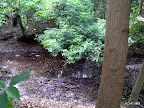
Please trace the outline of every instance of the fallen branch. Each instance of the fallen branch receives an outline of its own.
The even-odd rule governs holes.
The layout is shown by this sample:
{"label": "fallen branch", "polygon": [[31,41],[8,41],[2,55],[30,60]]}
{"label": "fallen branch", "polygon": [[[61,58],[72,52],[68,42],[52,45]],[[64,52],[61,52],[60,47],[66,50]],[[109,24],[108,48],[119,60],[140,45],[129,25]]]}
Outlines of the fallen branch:
{"label": "fallen branch", "polygon": [[142,16],[141,18],[142,8],[143,0],[140,0],[139,7],[138,16],[136,18],[137,21],[144,22],[144,18]]}
{"label": "fallen branch", "polygon": [[140,16],[137,16],[136,19],[137,21],[144,22],[144,18]]}

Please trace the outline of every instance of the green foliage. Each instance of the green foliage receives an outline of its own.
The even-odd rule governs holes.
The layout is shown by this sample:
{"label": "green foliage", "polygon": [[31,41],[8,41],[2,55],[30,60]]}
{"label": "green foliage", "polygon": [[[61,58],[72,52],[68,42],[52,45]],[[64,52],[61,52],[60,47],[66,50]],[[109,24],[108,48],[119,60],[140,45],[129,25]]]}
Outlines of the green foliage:
{"label": "green foliage", "polygon": [[5,20],[4,12],[3,8],[6,7],[2,4],[4,3],[2,1],[0,4],[0,29],[5,22],[4,20]]}
{"label": "green foliage", "polygon": [[0,88],[5,88],[5,83],[4,82],[0,80]]}
{"label": "green foliage", "polygon": [[15,76],[16,77],[13,77],[10,83],[10,86],[12,86],[23,81],[27,81],[32,73],[34,72],[32,71],[28,72],[24,72],[20,74]]}
{"label": "green foliage", "polygon": [[48,19],[52,18],[56,20],[56,24],[58,28],[48,28],[45,32],[44,30],[44,34],[38,35],[37,34],[37,38],[44,46],[44,48],[48,49],[48,51],[52,53],[53,56],[56,56],[59,52],[67,59],[67,63],[73,63],[76,61],[83,59],[91,60],[96,61],[100,61],[103,59],[99,56],[101,56],[103,47],[103,44],[105,32],[105,20],[102,20],[97,18],[97,22],[93,22],[92,14],[93,4],[88,0],[74,0],[76,1],[68,0],[59,0],[51,1],[47,0],[46,5],[45,3],[46,6],[48,2],[52,6],[47,6],[47,9],[38,12],[37,14],[42,15],[41,13],[49,13],[47,14],[43,14],[44,18],[46,15]]}
{"label": "green foliage", "polygon": [[[129,40],[129,44],[132,45],[133,43],[138,44],[142,45],[140,46],[144,45],[144,35],[143,37],[144,33],[144,23],[142,22],[136,21],[135,19],[137,16],[138,15],[139,1],[133,0],[132,1],[132,6],[131,4],[132,8],[131,6],[130,22],[130,27]],[[142,11],[143,13],[142,12],[142,17],[144,17],[143,14],[144,16],[144,11]]]}
{"label": "green foliage", "polygon": [[[5,22],[4,20],[6,19],[4,15],[1,13],[0,14],[0,20],[1,18],[0,23],[0,29]],[[0,11],[1,11],[1,10],[0,9]]]}
{"label": "green foliage", "polygon": [[[40,1],[41,0],[31,0],[33,1],[27,0],[3,0],[0,5],[0,11],[1,13],[1,9],[3,14],[7,13],[9,16],[14,17],[15,14],[19,14],[21,17],[23,22],[26,24],[30,22],[35,22],[33,21],[37,19],[34,19],[34,14],[35,16],[36,9]],[[0,18],[2,18],[1,15]],[[18,11],[15,11],[16,10]]]}
{"label": "green foliage", "polygon": [[[74,0],[76,1],[68,0],[56,0],[54,1],[48,0],[44,1],[42,1],[43,3],[43,5],[39,5],[38,7],[38,11],[35,13],[38,15],[49,20],[51,19],[55,19],[57,24],[59,27],[63,27],[65,25],[70,25],[75,24],[75,25],[79,23],[90,22],[90,19],[89,21],[87,20],[88,18],[86,17],[90,17],[90,14],[87,12],[91,12],[89,11],[92,10],[93,6],[92,6],[93,4],[88,0]],[[77,20],[78,19],[80,20]]]}
{"label": "green foliage", "polygon": [[11,98],[15,99],[20,100],[19,92],[17,88],[12,86],[8,86],[10,87],[6,88],[6,90],[5,90],[7,95],[8,95],[9,98]]}
{"label": "green foliage", "polygon": [[96,18],[107,19],[105,18],[106,10],[106,0],[92,0],[90,1],[94,4],[93,13],[93,20],[96,20]]}
{"label": "green foliage", "polygon": [[136,23],[131,25],[129,36],[130,35],[129,39],[130,38],[131,38],[133,42],[134,43],[138,43],[142,45],[144,45],[144,23],[140,22],[136,22]]}
{"label": "green foliage", "polygon": [[5,91],[1,91],[0,94],[0,107],[3,108],[8,108],[8,103],[7,105],[8,101],[7,95]]}
{"label": "green foliage", "polygon": [[28,79],[33,72],[34,71],[30,71],[28,72],[24,72],[20,74],[15,76],[16,77],[13,77],[10,83],[9,87],[7,87],[6,89],[5,84],[4,82],[0,80],[0,89],[1,87],[0,95],[0,107],[3,108],[15,108],[12,102],[14,99],[20,100],[19,92],[17,88],[13,86],[19,83],[20,82],[28,80]]}

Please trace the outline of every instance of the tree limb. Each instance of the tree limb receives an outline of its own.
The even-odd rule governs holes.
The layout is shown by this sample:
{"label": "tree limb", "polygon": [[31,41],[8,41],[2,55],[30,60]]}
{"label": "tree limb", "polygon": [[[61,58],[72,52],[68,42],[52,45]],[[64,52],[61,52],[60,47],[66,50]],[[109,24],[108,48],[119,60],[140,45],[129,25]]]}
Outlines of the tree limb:
{"label": "tree limb", "polygon": [[143,0],[140,0],[139,9],[138,16],[141,16],[142,10],[142,8]]}
{"label": "tree limb", "polygon": [[139,7],[138,16],[136,18],[137,21],[144,22],[144,18],[142,16],[141,18],[142,8],[143,0],[140,0]]}
{"label": "tree limb", "polygon": [[144,22],[144,18],[140,16],[137,16],[136,19],[137,21]]}

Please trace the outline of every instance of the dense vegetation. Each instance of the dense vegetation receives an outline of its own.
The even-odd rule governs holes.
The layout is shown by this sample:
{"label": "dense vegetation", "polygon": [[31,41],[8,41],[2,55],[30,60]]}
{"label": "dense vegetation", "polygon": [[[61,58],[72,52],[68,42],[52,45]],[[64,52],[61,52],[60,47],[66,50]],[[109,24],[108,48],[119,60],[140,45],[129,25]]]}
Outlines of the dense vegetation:
{"label": "dense vegetation", "polygon": [[[93,4],[88,0],[80,1],[76,1],[66,0],[68,1],[58,0],[60,1],[55,1],[51,2],[53,10],[51,10],[50,14],[49,12],[48,19],[53,18],[56,22],[57,28],[49,28],[43,33],[45,34],[38,35],[38,38],[44,46],[49,51],[55,56],[59,53],[58,52],[62,53],[62,55],[66,57],[68,63],[73,63],[78,60],[85,58],[88,60],[96,60],[96,61],[100,60],[100,55],[102,52],[104,38],[105,28],[104,30],[105,20],[97,19],[97,22],[94,22],[92,18],[93,18],[91,14],[93,6]],[[47,10],[50,10],[51,6],[50,8]]]}
{"label": "dense vegetation", "polygon": [[[138,45],[139,47],[143,45],[144,45],[144,35],[143,37],[144,33],[144,23],[142,22],[136,21],[135,19],[137,16],[138,15],[139,1],[133,0],[132,1],[131,11],[130,18],[130,30],[129,37],[130,35],[129,40],[129,44],[132,45],[133,43]],[[144,17],[143,15],[142,13],[142,17]]]}
{"label": "dense vegetation", "polygon": [[[37,24],[41,25],[45,23],[46,25],[47,23],[47,29],[43,29],[43,26],[39,27],[41,28],[41,33],[43,34],[37,34],[35,39],[39,41],[44,47],[46,49],[54,56],[57,56],[59,53],[63,55],[64,59],[65,57],[67,61],[67,63],[75,63],[75,62],[83,59],[85,60],[102,61],[103,53],[104,42],[105,30],[105,22],[106,4],[106,0],[74,0],[76,1],[70,0],[53,0],[55,1],[47,0],[32,0],[34,1],[26,0],[28,1],[22,0],[18,0],[14,1],[10,0],[2,0],[0,6],[0,18],[1,16],[0,26],[2,26],[4,22],[5,23],[11,23],[10,20],[15,17],[16,14],[20,15],[24,26],[25,28],[27,24],[33,25],[37,25]],[[132,2],[131,14],[130,27],[130,33],[129,42],[131,46],[134,42],[140,46],[144,44],[143,40],[143,32],[144,24],[135,20],[136,15],[137,17],[138,7],[138,1],[134,0]],[[9,19],[6,18],[5,15],[9,15]]]}

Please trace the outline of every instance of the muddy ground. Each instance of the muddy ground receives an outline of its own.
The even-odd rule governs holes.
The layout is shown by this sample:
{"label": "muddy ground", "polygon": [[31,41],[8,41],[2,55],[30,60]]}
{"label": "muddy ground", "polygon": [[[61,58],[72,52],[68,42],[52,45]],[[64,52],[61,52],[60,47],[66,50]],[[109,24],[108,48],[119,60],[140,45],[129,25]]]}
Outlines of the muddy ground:
{"label": "muddy ground", "polygon": [[[26,71],[34,70],[34,73],[27,82],[23,82],[15,86],[19,89],[21,97],[22,102],[15,101],[16,107],[19,108],[94,108],[96,101],[98,89],[100,81],[100,77],[101,69],[96,66],[95,62],[88,61],[83,63],[79,63],[71,65],[64,67],[65,60],[60,57],[52,57],[39,43],[35,41],[29,42],[20,41],[17,39],[21,37],[21,33],[19,28],[13,28],[11,27],[3,29],[3,34],[2,41],[0,44],[1,51],[0,54],[0,62],[2,66],[8,66],[8,68],[2,71],[0,76],[1,80],[3,80],[8,84],[11,78],[11,77]],[[130,51],[129,56],[127,62],[126,73],[126,77],[130,78],[125,80],[125,85],[124,89],[125,89],[124,95],[127,96],[130,92],[135,80],[138,73],[141,67],[144,57],[142,52],[143,48],[139,51]]]}

